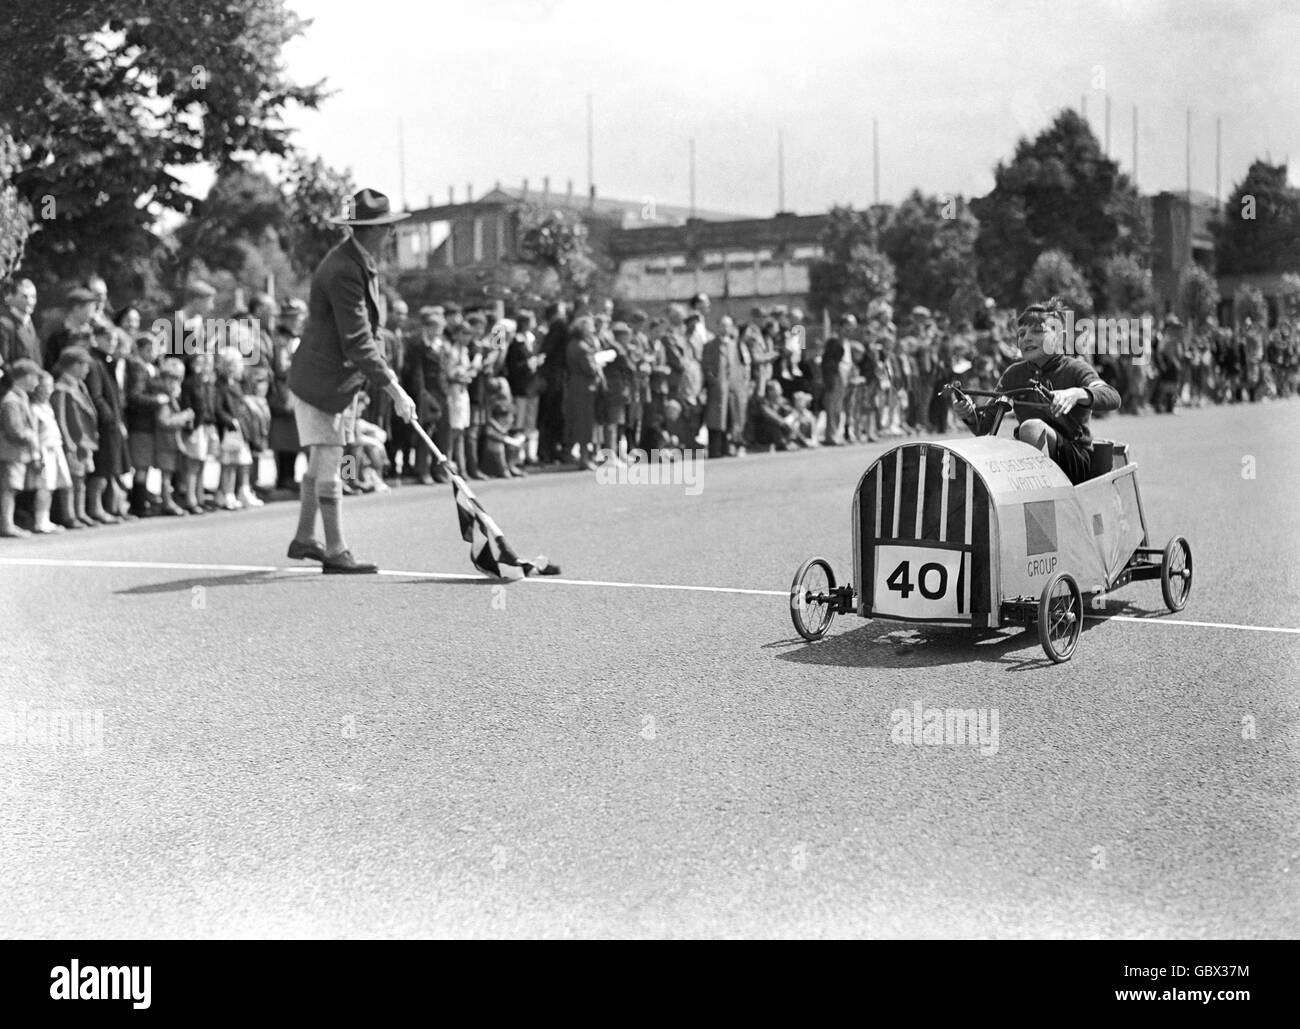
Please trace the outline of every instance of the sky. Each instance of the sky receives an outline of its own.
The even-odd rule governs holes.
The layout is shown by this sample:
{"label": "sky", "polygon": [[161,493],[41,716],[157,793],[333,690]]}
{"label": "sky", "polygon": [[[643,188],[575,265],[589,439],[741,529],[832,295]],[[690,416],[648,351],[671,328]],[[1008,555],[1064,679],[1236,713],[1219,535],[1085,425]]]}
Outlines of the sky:
{"label": "sky", "polygon": [[1111,101],[1110,154],[1133,173],[1133,106],[1138,108],[1138,184],[1143,193],[1184,188],[1186,111],[1192,109],[1191,187],[1211,194],[1215,188],[1215,122],[1222,119],[1222,196],[1257,157],[1300,160],[1300,5],[1292,0],[1093,0],[1088,4],[1000,0],[693,0],[472,0],[462,3],[385,0],[286,0],[311,26],[284,50],[289,74],[300,81],[324,79],[335,92],[317,111],[290,114],[300,145],[400,203],[405,164],[405,198],[413,208],[446,201],[450,185],[462,201],[468,183],[478,196],[498,182],[537,189],[549,174],[552,191],[587,189],[587,95],[592,95],[595,187],[603,196],[685,205],[689,198],[689,140],[695,139],[697,207],[766,217],[778,209],[778,131],[784,140],[785,210],[814,214],[838,202],[861,206],[872,201],[872,119],[880,125],[880,200],[895,203],[913,188],[940,194],[982,195],[992,187],[995,164],[1012,156],[1017,139],[1043,129],[1059,109],[1086,101],[1088,119],[1103,140],[1106,97]]}

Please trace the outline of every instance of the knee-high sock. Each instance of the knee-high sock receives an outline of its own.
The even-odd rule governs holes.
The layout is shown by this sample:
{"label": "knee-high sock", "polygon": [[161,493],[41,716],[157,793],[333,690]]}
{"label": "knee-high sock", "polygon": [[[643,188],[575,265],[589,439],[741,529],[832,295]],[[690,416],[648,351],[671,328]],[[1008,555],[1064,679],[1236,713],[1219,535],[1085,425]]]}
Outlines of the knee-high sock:
{"label": "knee-high sock", "polygon": [[296,538],[304,542],[314,539],[318,509],[319,511],[315,478],[305,475],[301,481],[300,494],[300,512]]}
{"label": "knee-high sock", "polygon": [[316,495],[325,532],[327,553],[335,554],[347,549],[342,530],[341,519],[342,482],[337,479],[316,482]]}

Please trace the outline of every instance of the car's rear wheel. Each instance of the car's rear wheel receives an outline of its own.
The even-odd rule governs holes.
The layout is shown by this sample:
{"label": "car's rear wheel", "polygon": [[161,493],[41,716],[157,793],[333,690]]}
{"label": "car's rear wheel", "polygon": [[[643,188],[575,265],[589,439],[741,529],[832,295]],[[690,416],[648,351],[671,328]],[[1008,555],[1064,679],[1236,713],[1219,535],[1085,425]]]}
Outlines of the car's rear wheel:
{"label": "car's rear wheel", "polygon": [[1171,612],[1181,611],[1186,605],[1192,585],[1192,555],[1188,541],[1183,536],[1174,536],[1165,548],[1161,570],[1161,585],[1163,597],[1166,605]]}
{"label": "car's rear wheel", "polygon": [[1053,662],[1062,663],[1070,659],[1078,643],[1083,621],[1083,602],[1080,590],[1075,580],[1066,573],[1056,573],[1047,581],[1040,599],[1037,624],[1040,643],[1045,653]]}
{"label": "car's rear wheel", "polygon": [[813,558],[804,562],[797,571],[792,582],[790,596],[790,611],[794,628],[807,641],[816,641],[825,636],[835,616],[837,602],[834,595],[836,584],[834,575],[828,562],[820,558]]}

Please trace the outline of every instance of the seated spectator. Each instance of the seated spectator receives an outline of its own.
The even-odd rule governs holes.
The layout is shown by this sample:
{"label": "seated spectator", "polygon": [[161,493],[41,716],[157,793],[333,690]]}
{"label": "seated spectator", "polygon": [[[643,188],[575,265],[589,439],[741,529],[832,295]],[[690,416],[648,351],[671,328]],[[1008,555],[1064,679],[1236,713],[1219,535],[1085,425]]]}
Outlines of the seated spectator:
{"label": "seated spectator", "polygon": [[789,449],[791,445],[803,447],[808,445],[796,432],[793,422],[793,410],[785,399],[780,381],[774,380],[768,383],[767,391],[754,407],[752,431],[755,444],[761,447],[770,446],[782,451]]}
{"label": "seated spectator", "polygon": [[29,472],[35,466],[40,471],[40,443],[37,424],[30,397],[40,382],[41,368],[35,362],[24,358],[13,363],[6,371],[11,386],[0,402],[0,537],[25,538],[31,534],[14,523],[16,495],[26,488]]}
{"label": "seated spectator", "polygon": [[811,447],[817,445],[816,433],[817,419],[812,407],[812,395],[805,391],[796,391],[793,397],[792,423],[795,431],[796,442],[802,441],[804,445]]}
{"label": "seated spectator", "polygon": [[515,408],[508,381],[504,378],[496,377],[490,380],[488,399],[488,420],[485,431],[481,470],[490,477],[502,478],[527,476],[518,466],[522,459],[525,442],[524,432],[512,431]]}
{"label": "seated spectator", "polygon": [[678,401],[670,399],[664,402],[662,409],[653,409],[645,416],[642,436],[639,442],[639,449],[647,454],[656,453],[665,457],[673,457],[679,455],[682,445],[679,430],[682,414],[682,407]]}

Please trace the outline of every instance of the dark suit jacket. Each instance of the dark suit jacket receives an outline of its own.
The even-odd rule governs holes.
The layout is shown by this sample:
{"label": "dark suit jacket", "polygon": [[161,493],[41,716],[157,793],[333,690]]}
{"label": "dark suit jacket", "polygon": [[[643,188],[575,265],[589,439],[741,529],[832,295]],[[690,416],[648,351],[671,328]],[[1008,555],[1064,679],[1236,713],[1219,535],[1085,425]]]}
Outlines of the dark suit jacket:
{"label": "dark suit jacket", "polygon": [[43,363],[42,346],[38,335],[30,319],[20,325],[10,311],[6,310],[0,313],[0,375],[5,367],[21,359],[30,359],[39,364]]}
{"label": "dark suit jacket", "polygon": [[373,261],[351,237],[328,252],[313,276],[308,304],[308,318],[289,373],[289,387],[296,396],[329,414],[343,411],[368,382],[378,387],[398,380],[384,358],[379,332],[384,310],[378,287],[378,271]]}

